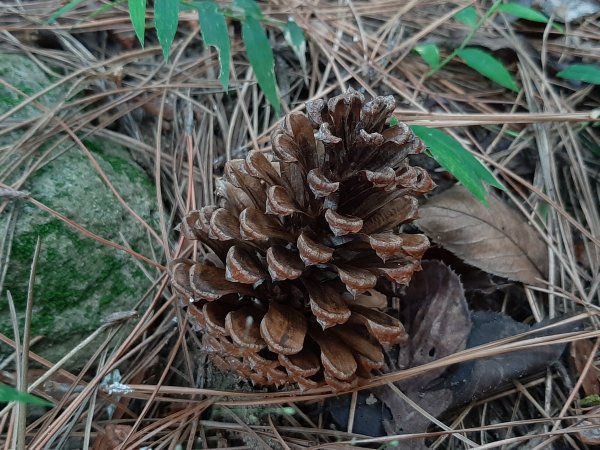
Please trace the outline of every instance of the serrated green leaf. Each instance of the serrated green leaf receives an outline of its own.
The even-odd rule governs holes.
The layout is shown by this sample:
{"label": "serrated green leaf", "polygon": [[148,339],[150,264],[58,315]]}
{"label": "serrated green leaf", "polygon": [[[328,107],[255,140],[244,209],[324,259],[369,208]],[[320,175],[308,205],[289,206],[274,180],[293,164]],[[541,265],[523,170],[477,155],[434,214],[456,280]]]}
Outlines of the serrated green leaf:
{"label": "serrated green leaf", "polygon": [[146,0],[128,0],[128,4],[130,16],[130,19],[136,35],[142,47],[144,46],[145,24],[146,4]]}
{"label": "serrated green leaf", "polygon": [[167,60],[169,56],[171,46],[174,39],[178,24],[179,8],[179,0],[154,0],[154,18],[156,30],[159,42],[161,46],[165,60]]}
{"label": "serrated green leaf", "polygon": [[10,386],[0,383],[0,403],[5,402],[11,402],[13,401],[30,404],[46,406],[53,406],[53,404],[43,399],[25,392],[22,392]]}
{"label": "serrated green leaf", "polygon": [[216,47],[218,54],[220,69],[219,79],[225,91],[228,90],[230,67],[230,43],[226,21],[224,16],[217,4],[211,1],[206,1],[193,4],[198,11],[201,34],[205,44]]}
{"label": "serrated green leaf", "polygon": [[478,19],[476,10],[474,6],[470,6],[465,8],[456,14],[454,18],[460,22],[473,29],[477,28]]}
{"label": "serrated green leaf", "polygon": [[303,30],[294,20],[292,17],[289,17],[284,29],[284,37],[294,51],[300,63],[306,83],[308,84],[308,76],[306,60],[306,42]]}
{"label": "serrated green leaf", "polygon": [[249,61],[255,73],[258,83],[268,100],[275,109],[278,115],[280,111],[280,104],[277,92],[274,68],[274,62],[273,53],[265,31],[258,20],[251,16],[246,16],[242,24],[242,38],[245,46]]}
{"label": "serrated green leaf", "polygon": [[73,0],[68,3],[55,12],[48,20],[48,24],[52,23],[61,16],[75,7],[84,1],[85,0]]}
{"label": "serrated green leaf", "polygon": [[557,76],[562,78],[581,81],[593,84],[600,84],[600,67],[596,65],[588,64],[574,64],[569,66],[565,69],[557,73]]}
{"label": "serrated green leaf", "polygon": [[244,12],[245,17],[249,18],[253,18],[260,21],[263,17],[262,11],[258,5],[255,0],[235,0],[234,5],[240,9]]}
{"label": "serrated green leaf", "polygon": [[439,49],[437,45],[433,43],[427,43],[425,44],[420,44],[415,46],[414,49],[425,61],[429,66],[433,68],[437,67],[440,63],[440,53]]}
{"label": "serrated green leaf", "polygon": [[513,91],[518,92],[519,88],[512,77],[510,73],[503,64],[499,60],[489,53],[480,49],[472,47],[467,47],[457,52],[457,55],[470,67],[491,80]]}
{"label": "serrated green leaf", "polygon": [[441,166],[445,168],[465,186],[478,200],[487,205],[486,197],[487,193],[486,184],[505,190],[503,184],[481,163],[458,142],[454,138],[440,130],[415,125],[410,127],[413,131],[426,145],[434,158]]}

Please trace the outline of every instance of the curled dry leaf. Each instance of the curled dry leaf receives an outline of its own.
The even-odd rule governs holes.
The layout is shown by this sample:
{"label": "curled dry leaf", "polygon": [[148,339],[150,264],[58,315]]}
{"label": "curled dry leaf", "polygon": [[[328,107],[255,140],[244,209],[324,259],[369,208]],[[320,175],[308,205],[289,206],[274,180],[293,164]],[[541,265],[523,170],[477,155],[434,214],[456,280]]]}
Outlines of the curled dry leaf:
{"label": "curled dry leaf", "polygon": [[[423,270],[415,274],[402,301],[406,308],[414,307],[416,311],[408,317],[410,342],[409,349],[409,366],[413,367],[429,363],[465,349],[471,329],[470,313],[466,301],[462,285],[458,277],[449,267],[438,261],[424,261],[422,265]],[[429,371],[419,376],[398,384],[398,388],[425,410],[436,417],[452,404],[452,389],[445,389],[430,391],[427,386],[446,371],[446,367]],[[425,432],[430,423],[428,419],[416,411],[388,386],[383,386],[374,392],[389,409],[393,419],[393,423],[384,424],[388,433],[392,434],[400,432],[409,433]],[[423,441],[411,440],[403,448],[426,448]]]}
{"label": "curled dry leaf", "polygon": [[[461,405],[483,397],[483,395],[494,391],[516,379],[545,370],[553,363],[558,360],[566,347],[565,343],[552,344],[505,353],[462,363],[456,366],[448,378],[441,382],[438,387],[447,388],[453,390],[453,406]],[[475,311],[471,317],[473,327],[467,343],[467,348],[472,348],[504,338],[527,332],[533,332],[526,338],[531,339],[581,330],[583,325],[581,321],[563,321],[564,317],[539,322],[531,327],[515,320],[505,314],[489,311]]]}
{"label": "curled dry leaf", "polygon": [[[418,305],[418,309],[415,314],[410,327],[410,366],[413,367],[429,363],[440,358],[448,356],[465,349],[471,327],[470,314],[459,277],[446,265],[438,261],[424,261],[422,264],[423,270],[414,276],[402,300],[406,305]],[[438,377],[445,368],[424,373],[418,380],[424,387],[429,381]]]}
{"label": "curled dry leaf", "polygon": [[528,284],[541,286],[541,280],[547,278],[548,266],[546,246],[537,234],[517,212],[493,195],[489,195],[489,207],[482,205],[463,187],[455,186],[427,202],[421,210],[417,225],[430,237],[441,246],[451,251],[468,263],[493,274]]}

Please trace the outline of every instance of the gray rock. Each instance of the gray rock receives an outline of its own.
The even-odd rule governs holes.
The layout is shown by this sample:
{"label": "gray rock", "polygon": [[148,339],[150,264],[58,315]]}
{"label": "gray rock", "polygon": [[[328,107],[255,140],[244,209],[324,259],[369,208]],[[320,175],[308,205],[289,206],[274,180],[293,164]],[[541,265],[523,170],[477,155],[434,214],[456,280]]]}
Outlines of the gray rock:
{"label": "gray rock", "polygon": [[[27,287],[32,257],[37,237],[41,238],[41,250],[36,279],[32,324],[32,336],[45,335],[45,339],[32,350],[55,362],[99,326],[108,315],[116,311],[131,310],[151,284],[155,271],[146,265],[150,278],[131,256],[87,238],[69,226],[28,202],[19,200],[11,202],[10,207],[17,216],[6,277],[0,293],[0,332],[12,338],[13,332],[6,300],[6,290],[10,291],[17,305],[21,328],[27,294]],[[104,183],[79,148],[57,148],[56,157],[30,176],[21,190],[31,193],[32,197],[73,220],[90,231],[104,238],[120,244],[126,243],[136,251],[147,256],[152,256],[152,242],[147,232],[122,206]],[[85,142],[113,184],[130,206],[156,230],[158,221],[154,186],[145,172],[131,160],[125,148],[93,139]],[[35,92],[50,84],[48,78],[24,57],[9,58],[13,71],[8,82],[14,84],[17,80]],[[4,235],[7,228],[9,213],[0,216],[0,234]],[[13,107],[0,96],[0,111],[4,112]],[[7,55],[0,55],[0,75],[7,60]],[[39,114],[38,110],[25,108],[22,113]],[[86,359],[84,354],[71,365],[78,365]],[[1,345],[0,354],[7,354],[8,347]],[[45,100],[51,106],[51,97]]]}
{"label": "gray rock", "polygon": [[[0,78],[12,85],[15,88],[27,95],[31,95],[38,92],[51,85],[52,83],[48,76],[35,62],[28,58],[15,54],[0,54]],[[4,114],[23,101],[24,97],[0,84],[0,114]],[[40,97],[38,101],[46,107],[51,108],[65,92],[64,87],[58,87],[51,90],[46,94]],[[29,119],[43,114],[36,106],[30,104],[22,108],[17,112],[10,116],[10,120],[15,121],[19,119]]]}
{"label": "gray rock", "polygon": [[576,22],[584,18],[597,13],[600,11],[600,3],[596,0],[519,0],[518,3],[524,6],[536,9],[541,8],[542,12],[549,16],[553,16],[554,19],[565,23]]}
{"label": "gray rock", "polygon": [[550,16],[550,15],[554,15],[557,19],[566,23],[578,21],[588,16],[598,13],[600,10],[600,3],[596,0],[542,0],[541,3],[543,12]]}

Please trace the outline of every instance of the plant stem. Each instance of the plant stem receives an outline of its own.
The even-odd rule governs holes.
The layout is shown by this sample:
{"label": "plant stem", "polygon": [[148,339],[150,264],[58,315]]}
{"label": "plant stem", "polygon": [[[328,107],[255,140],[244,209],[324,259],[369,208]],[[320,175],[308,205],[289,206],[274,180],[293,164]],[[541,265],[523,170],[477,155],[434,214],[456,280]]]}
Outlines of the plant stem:
{"label": "plant stem", "polygon": [[496,0],[494,3],[482,17],[478,22],[476,26],[469,32],[459,47],[457,48],[449,55],[437,66],[433,68],[426,74],[426,79],[438,72],[442,68],[446,65],[457,55],[460,50],[464,49],[473,37],[477,31],[490,16],[495,13],[498,8],[502,2],[502,0]]}

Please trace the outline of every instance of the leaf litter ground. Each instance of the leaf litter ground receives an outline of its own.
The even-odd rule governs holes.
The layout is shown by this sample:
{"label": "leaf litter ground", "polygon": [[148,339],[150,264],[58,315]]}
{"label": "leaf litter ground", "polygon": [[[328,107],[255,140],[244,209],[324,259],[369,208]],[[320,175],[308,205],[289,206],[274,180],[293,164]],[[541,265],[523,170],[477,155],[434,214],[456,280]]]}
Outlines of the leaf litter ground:
{"label": "leaf litter ground", "polygon": [[[600,149],[592,110],[598,106],[598,92],[592,86],[555,77],[566,65],[598,61],[598,25],[593,15],[567,26],[566,35],[549,26],[497,17],[484,23],[468,44],[494,53],[519,82],[520,92],[503,89],[455,59],[427,79],[430,68],[413,49],[419,44],[436,44],[443,59],[463,42],[471,28],[452,17],[470,3],[481,18],[492,2],[468,2],[458,5],[429,0],[401,3],[387,2],[299,4],[279,1],[261,5],[265,14],[282,20],[291,14],[308,35],[308,86],[296,55],[278,31],[270,30],[283,111],[295,110],[307,99],[332,95],[353,86],[372,95],[393,94],[398,101],[397,118],[414,125],[444,128],[482,160],[509,189],[491,202],[493,214],[507,222],[503,236],[492,236],[499,223],[461,202],[478,230],[459,252],[450,238],[430,251],[437,278],[460,292],[445,304],[449,330],[426,333],[441,324],[434,316],[404,309],[405,319],[423,338],[402,354],[390,355],[390,370],[356,393],[348,394],[345,424],[329,416],[332,394],[323,389],[304,393],[295,390],[257,391],[248,384],[224,377],[207,363],[194,332],[169,290],[162,269],[168,256],[187,251],[170,231],[186,210],[214,202],[215,183],[225,160],[243,156],[249,149],[268,149],[268,138],[276,117],[255,81],[244,50],[241,30],[232,30],[230,95],[222,94],[217,54],[200,44],[196,15],[184,11],[171,57],[165,64],[158,41],[148,33],[145,49],[137,48],[128,13],[121,5],[92,16],[101,4],[84,1],[51,27],[44,23],[57,8],[57,2],[10,3],[0,23],[2,52],[27,54],[72,93],[53,112],[42,108],[34,121],[19,121],[17,109],[2,119],[2,135],[24,129],[19,145],[37,150],[45,142],[97,135],[128,147],[132,156],[154,177],[162,220],[151,236],[162,246],[162,254],[140,255],[120,242],[102,242],[125,251],[155,279],[153,290],[128,312],[113,317],[84,343],[98,348],[87,366],[67,371],[64,361],[45,361],[34,353],[44,338],[31,336],[30,370],[14,359],[3,363],[2,381],[14,383],[16,374],[39,395],[55,400],[55,408],[22,410],[10,405],[0,413],[0,435],[5,449],[27,441],[28,448],[115,448],[176,448],[342,448],[398,446],[440,448],[583,448],[593,442],[598,411],[580,398],[596,393],[598,287],[600,282],[598,192]],[[383,437],[367,437],[359,426],[368,403],[382,414],[382,402],[388,409]],[[0,188],[18,193],[26,178],[8,186],[11,173],[36,170],[34,151],[1,171]],[[546,282],[538,282],[541,268],[526,244],[513,237],[531,232],[549,256]],[[506,238],[518,249],[508,257],[529,260],[519,273],[509,273],[513,266],[496,252]],[[498,238],[483,272],[454,257],[448,249],[475,266],[484,255],[476,248]],[[448,191],[433,196],[420,214],[425,221],[427,209],[443,210]],[[433,165],[440,193],[453,182],[449,174]],[[460,385],[460,379],[487,380],[493,390]],[[1,212],[9,214],[15,197],[7,195],[0,204]],[[452,331],[454,340],[433,345],[431,341]],[[516,353],[530,361],[525,369],[509,357]],[[558,358],[556,349],[569,345],[570,358]],[[76,223],[71,223],[82,235],[103,241]],[[413,441],[400,434],[404,416]],[[8,162],[12,149],[4,146],[0,161]],[[55,216],[61,213],[31,199],[40,208]],[[133,325],[133,332],[118,333],[125,322]],[[531,283],[525,287],[496,275]],[[465,339],[468,325],[480,330]],[[427,291],[428,301],[442,301]],[[515,380],[524,369],[529,376]]]}

